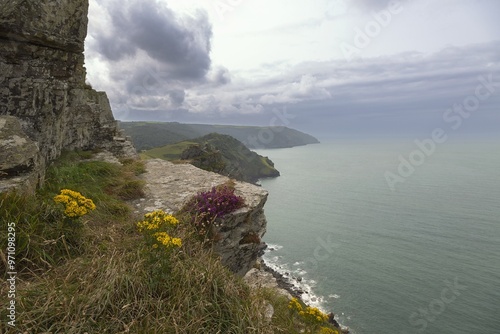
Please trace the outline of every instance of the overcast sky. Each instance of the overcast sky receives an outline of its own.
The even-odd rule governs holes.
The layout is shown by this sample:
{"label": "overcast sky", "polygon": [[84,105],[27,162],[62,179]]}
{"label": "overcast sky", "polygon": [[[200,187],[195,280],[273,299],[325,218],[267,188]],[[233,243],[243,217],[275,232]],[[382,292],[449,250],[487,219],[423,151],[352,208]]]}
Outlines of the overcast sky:
{"label": "overcast sky", "polygon": [[86,43],[86,64],[89,82],[97,89],[107,91],[116,118],[122,120],[152,120],[203,123],[269,125],[283,124],[318,135],[331,133],[342,134],[430,133],[435,127],[447,127],[457,132],[500,133],[500,0],[412,0],[390,1],[368,0],[197,0],[90,0],[89,31]]}

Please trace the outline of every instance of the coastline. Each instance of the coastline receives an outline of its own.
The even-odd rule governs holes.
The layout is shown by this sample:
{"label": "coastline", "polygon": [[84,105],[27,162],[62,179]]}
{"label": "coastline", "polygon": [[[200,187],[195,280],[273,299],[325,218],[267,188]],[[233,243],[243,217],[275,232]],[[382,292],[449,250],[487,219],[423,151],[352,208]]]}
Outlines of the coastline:
{"label": "coastline", "polygon": [[[303,298],[304,294],[308,294],[308,292],[303,290],[296,284],[286,275],[282,273],[278,270],[274,269],[267,264],[265,260],[261,256],[260,261],[260,270],[265,272],[271,274],[275,280],[278,288],[286,291],[293,297],[298,299],[308,306],[309,302]],[[326,311],[329,317],[328,322],[336,327],[342,334],[346,334],[350,333],[349,327],[343,325],[338,322],[335,318],[335,313],[330,311]],[[266,249],[268,246],[266,243]]]}

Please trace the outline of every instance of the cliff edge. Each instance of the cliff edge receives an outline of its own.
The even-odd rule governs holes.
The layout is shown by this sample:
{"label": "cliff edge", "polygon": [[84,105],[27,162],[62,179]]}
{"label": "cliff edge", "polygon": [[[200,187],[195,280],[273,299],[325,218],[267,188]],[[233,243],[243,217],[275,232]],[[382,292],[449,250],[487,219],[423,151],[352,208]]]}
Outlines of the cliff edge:
{"label": "cliff edge", "polygon": [[[266,246],[261,240],[266,231],[266,220],[263,209],[268,195],[267,191],[260,187],[244,182],[235,182],[235,194],[242,197],[245,201],[244,207],[224,217],[219,227],[216,227],[217,240],[214,244],[214,250],[220,257],[223,264],[239,276],[245,275],[254,265]],[[209,190],[213,187],[226,183],[229,178],[212,172],[208,172],[188,164],[175,164],[159,159],[146,160],[146,172],[142,177],[146,184],[144,198],[133,203],[137,214],[142,214],[160,209],[170,213],[176,212],[193,196],[200,192]]]}

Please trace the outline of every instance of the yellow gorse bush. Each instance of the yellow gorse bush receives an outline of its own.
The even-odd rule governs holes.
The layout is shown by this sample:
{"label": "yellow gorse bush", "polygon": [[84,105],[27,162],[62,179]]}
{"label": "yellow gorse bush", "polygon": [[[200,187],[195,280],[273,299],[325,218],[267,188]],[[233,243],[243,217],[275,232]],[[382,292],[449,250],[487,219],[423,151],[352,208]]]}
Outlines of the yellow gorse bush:
{"label": "yellow gorse bush", "polygon": [[77,218],[85,215],[91,211],[95,210],[96,207],[92,200],[87,198],[80,193],[79,192],[67,189],[62,189],[59,195],[57,195],[52,199],[57,203],[61,203],[65,205],[65,209],[64,214],[68,217],[73,218]]}
{"label": "yellow gorse bush", "polygon": [[315,325],[325,323],[328,319],[328,315],[324,313],[317,308],[308,306],[304,309],[302,305],[297,298],[292,298],[289,303],[288,306],[290,310],[297,312],[300,317],[305,321],[310,324]]}
{"label": "yellow gorse bush", "polygon": [[288,308],[297,312],[301,312],[303,310],[301,305],[297,298],[292,298],[289,303],[288,307],[290,307]]}
{"label": "yellow gorse bush", "polygon": [[319,334],[339,334],[338,330],[326,327],[321,327],[319,331]]}
{"label": "yellow gorse bush", "polygon": [[140,232],[147,230],[153,231],[158,230],[163,227],[174,226],[178,225],[179,221],[173,216],[164,212],[163,210],[157,210],[150,213],[145,214],[143,221],[137,223],[137,226]]}
{"label": "yellow gorse bush", "polygon": [[301,316],[307,321],[314,323],[315,322],[321,323],[327,321],[328,319],[328,315],[324,313],[317,308],[308,306],[304,311],[300,311],[299,314]]}
{"label": "yellow gorse bush", "polygon": [[168,235],[168,233],[164,232],[158,232],[153,234],[153,235],[159,243],[166,247],[170,247],[172,246],[177,247],[181,247],[182,246],[182,242],[180,238],[173,238]]}
{"label": "yellow gorse bush", "polygon": [[171,215],[161,210],[157,210],[153,212],[145,214],[144,220],[137,223],[138,232],[142,232],[147,241],[152,247],[156,249],[160,247],[169,249],[175,247],[182,247],[182,239],[171,237],[168,232],[168,231],[179,224],[178,219]]}

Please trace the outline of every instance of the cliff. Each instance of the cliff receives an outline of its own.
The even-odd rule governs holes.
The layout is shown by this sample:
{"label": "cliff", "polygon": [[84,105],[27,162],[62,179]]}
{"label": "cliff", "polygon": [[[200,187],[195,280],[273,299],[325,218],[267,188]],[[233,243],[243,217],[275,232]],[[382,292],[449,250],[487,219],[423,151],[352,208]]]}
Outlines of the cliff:
{"label": "cliff", "polygon": [[[242,182],[235,182],[235,194],[244,198],[246,206],[223,218],[220,225],[216,228],[215,233],[218,237],[213,249],[220,255],[222,263],[232,271],[241,276],[245,275],[254,265],[258,257],[266,246],[261,240],[266,231],[266,219],[264,215],[263,207],[267,199],[268,193],[260,187]],[[217,186],[227,182],[229,178],[185,164],[178,165],[159,159],[146,160],[146,173],[142,176],[146,184],[145,191],[145,198],[134,202],[136,213],[142,214],[159,209],[172,213],[178,211],[188,199],[200,192],[210,190],[213,186]]]}
{"label": "cliff", "polygon": [[123,155],[134,154],[134,148],[121,135],[111,110],[106,94],[92,89],[85,83],[86,75],[84,64],[84,42],[87,31],[88,0],[41,1],[37,0],[24,1],[3,1],[0,5],[0,150],[1,154],[0,173],[0,192],[13,187],[34,188],[43,183],[45,169],[48,162],[58,157],[63,150],[106,148]]}

